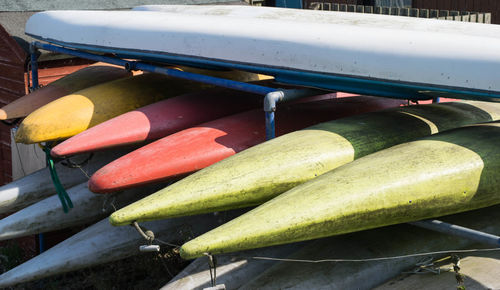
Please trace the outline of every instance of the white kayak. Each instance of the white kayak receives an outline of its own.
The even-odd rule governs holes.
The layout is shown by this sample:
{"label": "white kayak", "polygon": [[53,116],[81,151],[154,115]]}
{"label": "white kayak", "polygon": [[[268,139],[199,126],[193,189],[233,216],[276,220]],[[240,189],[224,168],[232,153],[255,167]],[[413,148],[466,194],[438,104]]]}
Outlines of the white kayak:
{"label": "white kayak", "polygon": [[[56,190],[51,178],[50,171],[46,167],[29,175],[7,184],[0,187],[0,214],[4,213],[13,212],[28,206],[49,196],[56,194]],[[129,152],[131,149],[117,150],[111,152],[101,152],[94,154],[92,158],[84,165],[80,168],[71,168],[58,163],[54,164],[62,185],[65,189],[81,183],[87,181],[92,174],[103,166],[112,161]]]}
{"label": "white kayak", "polygon": [[[387,15],[365,14],[361,17],[355,13],[349,13],[303,9],[287,9],[272,7],[262,7],[239,5],[142,5],[133,8],[132,11],[150,11],[183,14],[196,15],[222,16],[236,18],[275,19],[306,23],[319,23],[332,24],[353,25],[370,28],[375,26],[379,28],[394,29],[401,29],[412,31],[451,33],[463,35],[490,37],[498,38],[497,30],[486,29],[483,24],[472,24],[465,22],[454,22],[431,19],[422,19],[415,21],[416,19],[409,17],[391,17],[387,18]],[[335,17],[331,17],[334,12]]]}
{"label": "white kayak", "polygon": [[[278,262],[273,260],[253,260],[249,257],[261,256],[266,257],[280,257],[287,256],[303,247],[304,243],[293,243],[295,244],[284,245],[241,252],[238,256],[216,256],[216,285],[224,284],[227,289],[237,289],[245,284]],[[208,257],[203,257],[195,260],[174,277],[171,281],[161,288],[161,290],[201,290],[212,286],[212,283],[208,261]]]}
{"label": "white kayak", "polygon": [[[339,12],[309,11],[274,8],[274,17],[258,17],[261,8],[268,12],[269,8],[247,7],[233,9],[255,9],[255,17],[237,17],[214,13],[183,13],[148,11],[51,11],[36,13],[26,23],[26,33],[36,38],[68,47],[99,52],[114,53],[123,57],[159,61],[178,64],[197,65],[237,69],[272,75],[280,82],[364,94],[405,98],[428,98],[432,96],[443,96],[474,99],[488,99],[500,97],[500,77],[496,72],[500,63],[500,26],[472,23],[460,23],[457,28],[438,20],[411,18],[399,21],[392,16]],[[315,21],[297,21],[302,18]]]}
{"label": "white kayak", "polygon": [[[114,227],[109,224],[108,220],[104,219],[80,232],[28,261],[0,275],[0,288],[8,287],[13,285],[67,272],[73,271],[113,261],[124,259],[131,256],[140,254],[139,247],[148,243],[133,227]],[[159,240],[171,243],[184,240],[190,237],[198,235],[227,221],[236,215],[229,213],[222,213],[216,216],[212,214],[143,223],[140,225],[152,231]]]}
{"label": "white kayak", "polygon": [[[448,251],[452,254],[464,255],[453,250],[472,248],[491,248],[491,246],[483,246],[466,239],[439,233],[408,225],[396,225],[372,230],[312,241],[295,253],[285,258],[303,260],[346,259],[365,259],[402,256],[439,251]],[[311,263],[289,262],[280,262],[254,278],[239,289],[372,289],[404,271],[411,271],[416,268],[416,264],[430,258],[439,259],[450,254],[442,253],[431,255],[424,255],[376,261],[340,262]],[[500,218],[500,205],[479,210],[446,217],[442,220],[493,234],[500,235],[500,224],[490,222]],[[458,285],[453,277],[449,282],[450,289]],[[399,283],[405,289],[409,289],[409,285]],[[461,269],[467,271],[474,271],[474,269]]]}
{"label": "white kayak", "polygon": [[[500,255],[500,251],[492,251],[488,252],[472,253],[465,256],[460,256],[460,273],[464,278],[464,289],[472,290],[487,289],[500,289]],[[411,275],[404,273],[373,289],[374,290],[397,290],[401,289],[410,290],[433,289],[451,289],[453,285],[459,286],[456,282],[456,274],[453,270],[453,264],[451,260],[447,259],[445,264],[441,263],[436,268],[441,271],[439,275],[429,273],[426,275]]]}
{"label": "white kayak", "polygon": [[74,208],[70,209],[66,214],[63,210],[59,198],[56,194],[20,210],[13,214],[0,220],[0,240],[12,239],[18,237],[47,232],[95,222],[107,216],[115,210],[125,206],[160,189],[165,186],[150,186],[133,189],[115,193],[108,195],[98,195],[93,193],[88,189],[87,182],[85,182],[66,190],[74,205]]}

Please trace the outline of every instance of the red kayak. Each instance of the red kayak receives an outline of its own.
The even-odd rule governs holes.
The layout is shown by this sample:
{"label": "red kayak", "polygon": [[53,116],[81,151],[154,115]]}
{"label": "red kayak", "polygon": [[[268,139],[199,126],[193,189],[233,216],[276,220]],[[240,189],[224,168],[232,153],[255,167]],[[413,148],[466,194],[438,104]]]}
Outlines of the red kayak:
{"label": "red kayak", "polygon": [[[90,152],[121,146],[159,139],[184,129],[206,122],[241,112],[262,107],[264,96],[221,88],[215,88],[187,94],[161,101],[121,115],[93,127],[68,139],[52,149],[51,154],[55,157],[61,157]],[[297,100],[296,102],[306,102],[325,99],[337,98],[338,93],[331,93]],[[278,86],[270,81],[261,81],[254,84],[270,86]]]}
{"label": "red kayak", "polygon": [[[184,130],[156,141],[130,153],[114,161],[97,171],[91,178],[89,182],[89,189],[94,192],[101,193],[106,193],[155,182],[163,181],[188,174],[201,169],[250,147],[265,141],[265,129],[264,114],[261,109],[256,109],[202,124],[193,128]],[[398,100],[361,96],[326,100],[297,104],[279,106],[276,115],[276,134],[280,135],[307,127],[321,122],[366,112],[378,110],[401,105],[404,101]]]}
{"label": "red kayak", "polygon": [[236,113],[245,111],[262,106],[263,96],[253,94],[224,89],[210,89],[194,93],[191,93],[161,101],[121,115],[100,124],[68,139],[52,149],[51,154],[55,157],[62,157],[87,152],[96,151],[108,148],[158,139],[192,126]]}

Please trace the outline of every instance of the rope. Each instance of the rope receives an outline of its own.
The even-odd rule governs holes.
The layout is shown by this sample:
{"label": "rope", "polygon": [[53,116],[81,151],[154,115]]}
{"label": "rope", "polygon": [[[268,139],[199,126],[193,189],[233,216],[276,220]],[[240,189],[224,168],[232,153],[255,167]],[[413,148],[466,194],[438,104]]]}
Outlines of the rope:
{"label": "rope", "polygon": [[[26,176],[26,173],[23,164],[19,149],[18,143],[16,142],[14,142],[17,154],[17,155],[23,176]],[[13,141],[15,137],[13,136],[15,135],[14,131],[15,130],[17,130],[17,128],[16,128],[13,130],[11,130],[11,138]]]}
{"label": "rope", "polygon": [[92,153],[90,153],[88,157],[82,161],[78,163],[73,162],[70,158],[68,158],[61,162],[61,164],[67,167],[72,168],[80,168],[83,166],[84,166],[89,163],[89,162],[92,158],[95,155]]}
{"label": "rope", "polygon": [[460,269],[462,269],[459,267],[460,263],[460,257],[457,255],[451,255],[451,259],[453,264],[453,271],[455,272],[455,276],[457,283],[458,284],[457,289],[463,289],[465,290],[464,279],[464,275],[460,273]]}
{"label": "rope", "polygon": [[[102,207],[102,212],[106,212],[108,207],[109,206],[111,206],[113,208],[113,212],[116,212],[117,210],[117,209],[114,204],[114,203],[116,200],[116,196],[113,194],[106,194],[106,196],[103,202]],[[111,198],[111,202],[110,200]],[[108,204],[109,202],[109,205]]]}
{"label": "rope", "polygon": [[61,162],[61,166],[62,165],[69,168],[77,168],[88,178],[86,179],[90,179],[90,177],[88,173],[82,167],[88,165],[90,161],[94,155],[95,154],[91,153],[90,154],[86,159],[81,162],[77,163],[73,162],[70,158],[66,158],[65,160]]}
{"label": "rope", "polygon": [[[207,253],[204,254],[207,256],[208,260],[209,269],[211,281],[212,287],[215,287],[216,285],[216,258],[213,256]],[[213,269],[213,274],[212,272]]]}
{"label": "rope", "polygon": [[179,248],[182,246],[166,242],[157,238],[155,238],[155,241],[157,241],[162,244],[173,247],[178,248]]}
{"label": "rope", "polygon": [[153,241],[157,241],[162,244],[173,247],[178,248],[182,247],[179,245],[174,244],[166,242],[155,237],[154,233],[152,231],[142,227],[136,222],[134,222],[130,225],[133,226],[139,233],[139,234],[151,244]]}
{"label": "rope", "polygon": [[168,274],[169,274],[170,278],[173,278],[174,276],[170,271],[168,268],[167,263],[163,260],[165,259],[162,254],[159,253],[158,256],[163,266]]}
{"label": "rope", "polygon": [[[87,178],[88,179],[90,180],[90,177],[88,173],[84,171],[82,167],[78,167],[78,168]],[[116,212],[116,209],[115,210]]]}
{"label": "rope", "polygon": [[46,155],[46,159],[47,167],[49,167],[49,170],[51,175],[52,181],[56,189],[57,194],[61,202],[63,209],[64,213],[67,213],[69,210],[69,208],[73,208],[73,204],[69,196],[62,185],[60,181],[57,173],[55,168],[54,161],[50,153],[50,149],[48,146],[44,146],[40,145],[41,149],[42,148]]}
{"label": "rope", "polygon": [[287,262],[314,263],[339,262],[364,262],[383,261],[416,257],[432,255],[436,255],[454,253],[462,253],[481,252],[500,251],[500,248],[490,248],[486,249],[477,249],[455,250],[438,251],[432,252],[411,254],[398,256],[381,257],[377,258],[353,259],[325,259],[319,260],[297,259],[277,258],[256,256],[252,257],[239,256],[235,255],[227,255],[230,256],[240,257],[242,258],[258,260],[265,260]]}
{"label": "rope", "polygon": [[133,222],[131,225],[139,232],[142,237],[148,241],[151,246],[152,241],[155,240],[155,237],[153,232],[149,230],[145,229],[145,231],[139,226],[137,222]]}

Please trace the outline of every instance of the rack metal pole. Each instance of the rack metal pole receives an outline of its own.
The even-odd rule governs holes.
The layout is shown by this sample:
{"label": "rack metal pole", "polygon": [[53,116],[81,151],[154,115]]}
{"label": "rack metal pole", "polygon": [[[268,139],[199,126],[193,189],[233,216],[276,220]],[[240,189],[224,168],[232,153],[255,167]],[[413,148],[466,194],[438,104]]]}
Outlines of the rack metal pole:
{"label": "rack metal pole", "polygon": [[[27,84],[31,91],[36,90],[39,86],[38,67],[37,56],[38,50],[36,46],[32,43],[29,48],[30,52],[30,56],[31,76],[31,84]],[[44,235],[45,234],[42,233],[38,234],[38,244],[39,252],[41,253],[45,251],[45,240]]]}
{"label": "rack metal pole", "polygon": [[485,244],[491,245],[495,247],[500,247],[500,237],[498,236],[471,229],[437,220],[425,220],[421,221],[411,222],[409,224],[413,225],[427,229],[436,231],[447,234],[453,235],[472,240]]}
{"label": "rack metal pole", "polygon": [[57,46],[34,41],[31,46],[40,48],[46,50],[79,57],[97,61],[109,63],[121,66],[128,70],[140,70],[162,74],[173,77],[195,81],[236,90],[263,95],[265,96],[264,103],[264,107],[266,123],[266,139],[272,139],[275,135],[274,112],[276,109],[276,103],[308,96],[317,95],[323,91],[308,89],[278,89],[247,83],[230,80],[209,76],[186,72],[175,69],[165,68],[137,61],[129,61],[117,58],[99,55],[65,48]]}
{"label": "rack metal pole", "polygon": [[91,53],[79,51],[49,44],[46,44],[35,41],[33,45],[42,49],[87,59],[114,64],[123,67],[128,70],[141,70],[151,72],[158,73],[177,78],[185,79],[223,87],[252,93],[264,95],[277,90],[276,89],[258,85],[230,80],[181,71],[177,69],[166,68],[136,61],[130,61],[117,58],[93,54]]}
{"label": "rack metal pole", "polygon": [[31,90],[35,90],[39,87],[38,72],[37,54],[38,50],[36,46],[32,43],[30,45],[30,57],[31,73],[31,77],[32,85],[28,84]]}

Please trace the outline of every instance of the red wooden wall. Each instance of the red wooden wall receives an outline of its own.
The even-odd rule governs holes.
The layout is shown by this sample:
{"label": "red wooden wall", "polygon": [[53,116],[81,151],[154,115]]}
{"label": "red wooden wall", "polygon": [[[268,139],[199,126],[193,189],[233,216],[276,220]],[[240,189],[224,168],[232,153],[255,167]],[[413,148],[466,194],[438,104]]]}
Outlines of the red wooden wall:
{"label": "red wooden wall", "polygon": [[[12,101],[25,94],[24,70],[26,55],[24,51],[5,30],[0,24],[0,107]],[[10,182],[12,178],[11,173],[12,164],[11,161],[10,136],[10,126],[0,122],[0,185]]]}

